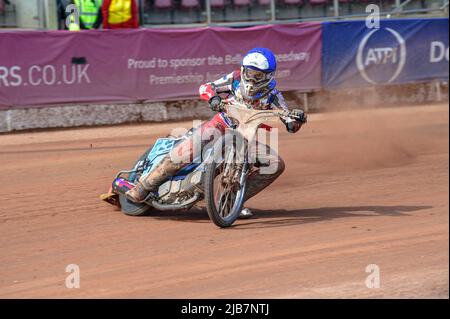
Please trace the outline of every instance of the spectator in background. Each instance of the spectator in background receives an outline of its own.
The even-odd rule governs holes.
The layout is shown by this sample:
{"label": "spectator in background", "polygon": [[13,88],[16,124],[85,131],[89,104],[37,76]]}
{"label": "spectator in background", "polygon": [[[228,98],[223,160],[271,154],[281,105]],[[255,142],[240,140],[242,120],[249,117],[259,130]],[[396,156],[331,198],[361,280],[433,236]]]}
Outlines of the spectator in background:
{"label": "spectator in background", "polygon": [[80,27],[82,29],[96,29],[100,27],[102,20],[101,9],[103,0],[74,0],[73,2],[77,7],[79,11]]}
{"label": "spectator in background", "polygon": [[138,8],[135,0],[104,0],[102,8],[103,21],[103,25],[104,29],[112,29],[135,28],[139,28],[139,23]]}
{"label": "spectator in background", "polygon": [[[101,9],[103,0],[58,0],[57,4],[58,10],[58,17],[59,21],[60,29],[67,29],[66,22],[67,14],[66,9],[68,5],[73,4],[77,5],[79,16],[79,26],[73,27],[72,30],[79,29],[83,29],[87,30],[92,29],[97,29],[101,26],[102,20]],[[72,26],[77,23],[73,20]]]}

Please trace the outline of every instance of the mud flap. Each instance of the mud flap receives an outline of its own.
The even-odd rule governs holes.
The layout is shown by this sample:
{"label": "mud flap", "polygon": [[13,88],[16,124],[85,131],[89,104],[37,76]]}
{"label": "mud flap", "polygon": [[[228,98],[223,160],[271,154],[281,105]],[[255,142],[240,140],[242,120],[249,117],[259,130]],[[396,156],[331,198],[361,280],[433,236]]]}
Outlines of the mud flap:
{"label": "mud flap", "polygon": [[100,195],[100,199],[112,205],[120,208],[120,206],[119,195],[115,193],[111,192],[108,193]]}
{"label": "mud flap", "polygon": [[100,199],[114,206],[120,207],[119,195],[113,191],[113,187],[111,186],[108,191],[108,193],[100,195]]}

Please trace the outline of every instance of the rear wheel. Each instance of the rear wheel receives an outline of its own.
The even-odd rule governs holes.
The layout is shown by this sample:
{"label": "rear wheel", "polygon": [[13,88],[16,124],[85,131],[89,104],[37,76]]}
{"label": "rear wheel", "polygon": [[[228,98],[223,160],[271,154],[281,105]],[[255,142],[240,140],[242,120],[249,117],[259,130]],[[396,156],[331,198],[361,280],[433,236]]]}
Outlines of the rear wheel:
{"label": "rear wheel", "polygon": [[143,216],[148,215],[151,209],[151,207],[144,203],[142,204],[133,202],[128,200],[124,194],[119,194],[119,200],[121,207],[122,212],[126,215],[133,216]]}
{"label": "rear wheel", "polygon": [[[124,194],[119,194],[119,200],[121,207],[122,212],[126,215],[133,216],[144,216],[150,213],[152,207],[144,203],[136,203],[128,200]],[[153,146],[152,144],[147,151],[135,162],[134,169],[140,161],[144,161],[147,157]],[[139,179],[140,174],[131,173],[129,177],[129,181],[134,183]]]}

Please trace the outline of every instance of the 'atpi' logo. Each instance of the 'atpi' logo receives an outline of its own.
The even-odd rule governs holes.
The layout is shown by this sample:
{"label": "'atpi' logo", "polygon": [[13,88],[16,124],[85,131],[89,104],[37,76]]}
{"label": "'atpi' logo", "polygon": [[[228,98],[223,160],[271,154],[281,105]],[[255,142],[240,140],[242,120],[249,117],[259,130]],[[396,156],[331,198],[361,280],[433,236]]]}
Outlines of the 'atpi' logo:
{"label": "'atpi' logo", "polygon": [[[384,29],[375,29],[369,32],[362,40],[358,49],[356,61],[357,67],[363,78],[370,83],[374,84],[385,83],[389,83],[395,80],[400,74],[405,66],[407,53],[405,41],[398,32],[390,28],[386,28]],[[377,37],[378,46],[374,47],[369,45],[369,40],[374,37],[375,37],[377,32],[384,33],[389,32],[391,34],[387,36],[385,35]],[[398,44],[393,46],[392,43],[392,36]],[[387,39],[389,43],[385,43]]]}

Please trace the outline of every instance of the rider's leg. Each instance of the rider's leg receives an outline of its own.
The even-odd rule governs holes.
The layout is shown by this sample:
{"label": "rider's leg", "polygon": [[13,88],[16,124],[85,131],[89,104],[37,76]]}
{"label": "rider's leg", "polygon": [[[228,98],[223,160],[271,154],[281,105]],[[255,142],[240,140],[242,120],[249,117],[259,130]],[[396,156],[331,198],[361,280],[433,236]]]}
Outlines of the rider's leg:
{"label": "rider's leg", "polygon": [[182,168],[189,163],[183,163],[181,162],[177,163],[173,161],[169,152],[162,160],[149,174],[140,178],[135,187],[126,193],[127,198],[132,201],[137,202],[141,202],[151,193],[156,193],[162,183],[170,177],[174,175]]}
{"label": "rider's leg", "polygon": [[169,178],[175,175],[179,170],[188,165],[191,161],[193,150],[192,146],[193,142],[193,136],[191,136],[179,144],[166,155],[149,174],[141,177],[134,188],[127,192],[126,195],[128,199],[134,202],[141,202],[151,193],[157,193],[160,185]]}
{"label": "rider's leg", "polygon": [[139,180],[135,187],[126,193],[128,199],[135,202],[142,202],[151,192],[156,193],[163,182],[176,174],[179,170],[192,162],[194,157],[194,152],[198,151],[202,152],[205,145],[222,135],[225,129],[225,124],[218,114],[209,121],[204,123],[197,129],[193,133],[190,137],[178,145],[167,154],[154,170]]}

